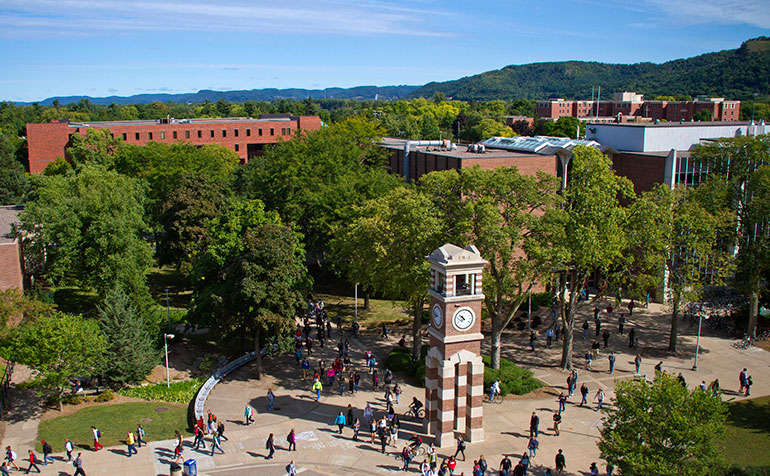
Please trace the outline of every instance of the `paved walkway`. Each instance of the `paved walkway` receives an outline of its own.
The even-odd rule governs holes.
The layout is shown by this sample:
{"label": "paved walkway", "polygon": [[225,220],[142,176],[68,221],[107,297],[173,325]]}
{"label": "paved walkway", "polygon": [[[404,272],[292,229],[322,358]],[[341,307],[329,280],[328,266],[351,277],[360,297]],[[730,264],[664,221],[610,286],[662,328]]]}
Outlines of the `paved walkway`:
{"label": "paved walkway", "polygon": [[[389,447],[386,454],[380,454],[378,441],[372,444],[362,431],[359,441],[352,441],[352,429],[346,428],[340,436],[332,422],[336,414],[351,405],[359,418],[366,403],[372,404],[376,416],[384,411],[383,392],[374,392],[368,373],[360,366],[365,349],[372,348],[382,361],[387,349],[395,344],[397,336],[386,343],[373,337],[351,342],[352,360],[359,365],[363,384],[359,393],[339,395],[337,387],[325,389],[320,402],[316,402],[291,356],[279,356],[264,362],[269,374],[260,381],[253,380],[254,367],[250,364],[232,374],[214,389],[207,405],[227,426],[224,456],[195,451],[187,447],[185,457],[196,459],[199,474],[212,476],[281,475],[290,461],[294,459],[302,475],[388,474],[401,468],[394,455],[401,447]],[[501,404],[484,404],[486,441],[468,445],[466,462],[459,462],[456,474],[470,474],[473,460],[484,454],[491,468],[497,468],[503,453],[515,459],[526,450],[530,413],[537,412],[541,420],[540,450],[532,462],[532,474],[542,475],[546,467],[552,467],[554,454],[562,447],[566,456],[568,474],[587,475],[591,461],[601,462],[597,446],[601,416],[593,402],[587,407],[578,407],[578,397],[573,397],[567,407],[558,438],[549,428],[552,414],[557,407],[556,395],[566,388],[566,374],[557,368],[562,348],[558,342],[550,349],[543,349],[544,339],[538,340],[539,350],[531,353],[525,333],[512,331],[504,336],[504,356],[534,371],[535,375],[553,388],[541,398],[508,398]],[[719,378],[727,400],[739,399],[737,376],[739,370],[746,366],[754,379],[753,396],[770,394],[770,353],[754,348],[739,350],[732,347],[733,339],[710,336],[702,336],[698,371],[692,371],[695,338],[685,325],[679,353],[673,356],[664,351],[669,320],[662,306],[652,305],[650,310],[638,310],[626,328],[636,326],[640,334],[640,349],[643,359],[641,373],[652,376],[655,363],[662,359],[664,369],[674,374],[681,372],[691,387]],[[159,440],[128,460],[122,447],[83,453],[87,473],[131,476],[168,475],[173,442]],[[583,370],[583,356],[591,341],[583,341],[580,331],[575,338],[575,362],[580,374],[580,381],[589,384],[591,399],[600,386],[607,394],[607,402],[612,398],[615,379],[632,378],[634,349],[629,349],[625,338],[611,338],[609,349],[617,354],[616,374],[609,375],[605,349],[590,371]],[[29,421],[9,425],[3,445],[14,444],[18,454],[24,454],[35,437],[36,425],[32,416]],[[402,413],[413,395],[423,399],[423,389],[405,383],[397,412]],[[63,476],[73,474],[72,466],[59,461],[43,469],[43,474]],[[403,419],[399,445],[422,428],[419,422]],[[278,449],[273,460],[266,460],[265,441],[269,433],[274,433]],[[243,411],[247,403],[256,408],[256,424],[244,426]],[[287,452],[286,437],[292,427],[297,433],[297,452]],[[330,361],[332,348],[316,349],[310,361],[315,365],[321,356]],[[267,411],[266,390],[271,387],[277,396],[274,411]],[[453,455],[454,449],[439,449],[440,456]]]}

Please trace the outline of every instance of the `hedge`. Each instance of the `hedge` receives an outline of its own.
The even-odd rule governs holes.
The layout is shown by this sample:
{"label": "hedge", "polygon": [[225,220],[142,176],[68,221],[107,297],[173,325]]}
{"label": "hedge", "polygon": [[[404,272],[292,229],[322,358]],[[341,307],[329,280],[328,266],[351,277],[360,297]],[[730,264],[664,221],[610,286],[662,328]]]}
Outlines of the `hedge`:
{"label": "hedge", "polygon": [[522,368],[510,361],[505,359],[501,359],[500,369],[491,369],[491,358],[488,356],[481,356],[485,366],[484,379],[484,388],[486,392],[494,381],[500,379],[500,384],[501,394],[506,395],[510,393],[517,395],[524,395],[534,390],[544,386],[544,383],[534,378],[531,371]]}

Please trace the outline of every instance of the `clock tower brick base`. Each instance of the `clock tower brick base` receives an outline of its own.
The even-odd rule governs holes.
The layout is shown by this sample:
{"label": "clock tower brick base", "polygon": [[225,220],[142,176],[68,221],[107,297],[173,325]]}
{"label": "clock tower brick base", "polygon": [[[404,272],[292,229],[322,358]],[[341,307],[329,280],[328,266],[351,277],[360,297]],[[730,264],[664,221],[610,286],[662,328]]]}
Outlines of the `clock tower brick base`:
{"label": "clock tower brick base", "polygon": [[455,433],[459,433],[466,442],[477,442],[485,439],[482,425],[484,388],[484,369],[480,349],[483,338],[481,331],[481,308],[484,297],[482,293],[482,271],[486,261],[482,259],[474,245],[463,249],[449,243],[433,251],[428,258],[431,264],[431,317],[428,331],[430,346],[426,359],[425,395],[426,405],[426,433],[434,435],[436,447],[454,447]]}

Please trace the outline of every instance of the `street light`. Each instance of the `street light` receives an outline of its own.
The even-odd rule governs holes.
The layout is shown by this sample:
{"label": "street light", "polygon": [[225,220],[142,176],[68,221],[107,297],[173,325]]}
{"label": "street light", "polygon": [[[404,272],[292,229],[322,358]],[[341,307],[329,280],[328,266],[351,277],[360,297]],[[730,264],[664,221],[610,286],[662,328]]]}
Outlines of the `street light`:
{"label": "street light", "polygon": [[359,282],[355,283],[355,292],[354,290],[355,298],[355,304],[354,308],[355,308],[354,318],[354,322],[357,322],[357,318],[358,300],[358,291],[357,293]]}
{"label": "street light", "polygon": [[165,355],[166,369],[167,383],[167,387],[170,387],[169,362],[168,361],[168,352],[167,339],[172,339],[175,337],[174,334],[168,334],[164,333],[164,343]]}
{"label": "street light", "polygon": [[[696,343],[696,352],[694,364],[692,368],[692,370],[697,370],[698,368],[697,366],[699,350],[699,343],[700,339],[702,322],[703,318],[703,313],[699,313],[699,320],[698,333]],[[710,316],[706,316],[706,319],[709,319]]]}

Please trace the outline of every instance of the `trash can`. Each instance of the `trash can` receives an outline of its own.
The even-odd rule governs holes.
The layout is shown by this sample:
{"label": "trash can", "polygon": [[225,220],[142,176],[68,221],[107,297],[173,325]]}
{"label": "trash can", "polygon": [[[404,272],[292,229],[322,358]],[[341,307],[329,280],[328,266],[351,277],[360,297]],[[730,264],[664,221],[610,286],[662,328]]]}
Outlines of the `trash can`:
{"label": "trash can", "polygon": [[193,459],[189,459],[183,463],[183,475],[186,476],[197,476],[197,468],[196,461]]}
{"label": "trash can", "polygon": [[177,463],[173,462],[171,463],[170,464],[170,476],[182,476],[182,467],[177,464]]}

